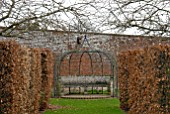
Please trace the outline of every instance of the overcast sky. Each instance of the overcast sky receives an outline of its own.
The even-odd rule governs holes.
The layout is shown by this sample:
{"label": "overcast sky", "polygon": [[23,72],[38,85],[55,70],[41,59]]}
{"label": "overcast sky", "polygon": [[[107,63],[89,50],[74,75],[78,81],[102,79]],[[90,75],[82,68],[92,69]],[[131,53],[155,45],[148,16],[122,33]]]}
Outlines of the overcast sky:
{"label": "overcast sky", "polygon": [[[101,27],[96,29],[101,29],[102,31],[100,32],[109,33],[115,33],[115,30],[111,29],[107,26],[99,26],[101,25],[100,21],[101,22],[100,18],[92,17],[92,16],[88,18],[92,21],[92,22],[94,26],[99,27]],[[75,18],[74,16],[68,13],[66,13],[67,15],[64,14],[64,13],[60,13],[60,15],[58,15],[58,18],[63,20],[71,24],[74,23],[75,20],[72,19]],[[59,2],[64,3],[61,5],[64,5],[66,7],[71,5],[76,4],[83,1],[83,2],[88,1],[92,1],[90,0],[57,0],[57,2]],[[102,17],[105,18],[106,18],[106,22],[107,21],[107,17],[105,17],[106,14],[106,13],[105,9],[100,9],[98,14],[96,11],[97,10],[95,10],[91,7],[92,8],[88,7],[87,6],[86,12],[94,13],[96,15],[100,17],[100,16],[104,16]],[[123,33],[126,34],[138,34],[136,30],[135,32],[135,29],[130,29],[132,30],[129,30]],[[47,2],[49,1],[47,0],[48,1],[40,0],[28,0],[30,1],[25,0],[26,2],[30,2],[33,1],[38,3],[39,2],[46,2],[49,4],[51,4]],[[106,3],[104,4],[100,4],[101,6],[106,7],[107,7],[107,1],[108,0],[103,0],[106,1]],[[0,23],[1,26],[4,24]],[[39,10],[41,10],[40,8]]]}

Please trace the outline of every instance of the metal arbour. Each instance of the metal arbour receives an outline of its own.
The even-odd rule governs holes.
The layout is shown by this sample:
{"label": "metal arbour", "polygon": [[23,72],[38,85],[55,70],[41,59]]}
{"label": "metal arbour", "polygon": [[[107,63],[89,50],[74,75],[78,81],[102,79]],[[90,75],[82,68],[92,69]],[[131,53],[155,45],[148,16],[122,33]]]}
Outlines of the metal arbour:
{"label": "metal arbour", "polygon": [[[97,50],[87,50],[77,49],[75,50],[63,53],[61,56],[56,59],[54,71],[54,97],[58,97],[61,96],[61,88],[63,84],[62,85],[61,78],[61,67],[64,62],[63,62],[67,57],[68,63],[68,69],[64,69],[64,70],[68,70],[67,76],[69,75],[69,76],[73,75],[71,73],[71,65],[73,64],[72,61],[74,55],[80,55],[75,57],[77,57],[76,59],[78,62],[78,67],[76,75],[77,77],[83,75],[81,72],[81,69],[82,59],[86,53],[86,55],[88,55],[90,63],[91,74],[90,72],[89,76],[95,76],[99,75],[102,76],[109,75],[110,77],[109,84],[110,88],[110,92],[111,96],[119,97],[118,96],[118,83],[117,70],[117,66],[116,59],[115,55],[110,55],[112,54],[103,51]],[[99,63],[101,64],[100,68],[101,70],[101,74],[96,74],[94,70],[97,67],[95,66],[94,65],[94,61],[95,55],[98,55]],[[92,86],[95,84],[88,83],[82,82],[84,83],[78,82],[75,83],[69,83],[69,87],[70,85],[71,84],[74,86],[78,86],[76,85],[83,87]],[[109,62],[111,72],[110,74],[106,74],[104,73],[104,69],[107,69],[104,65],[106,61]],[[85,40],[89,46],[90,47],[89,43],[85,35],[85,38],[81,46],[82,49]],[[66,86],[68,83],[64,85]],[[70,88],[69,89],[70,91]]]}

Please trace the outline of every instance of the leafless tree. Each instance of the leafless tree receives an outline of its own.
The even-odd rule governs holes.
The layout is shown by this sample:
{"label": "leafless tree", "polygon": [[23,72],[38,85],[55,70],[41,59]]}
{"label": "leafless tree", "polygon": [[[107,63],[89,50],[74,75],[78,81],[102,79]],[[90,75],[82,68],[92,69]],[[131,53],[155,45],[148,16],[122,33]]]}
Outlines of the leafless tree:
{"label": "leafless tree", "polygon": [[123,32],[127,30],[137,30],[139,34],[151,35],[168,36],[170,35],[170,1],[168,0],[115,0],[113,4],[111,4],[112,9],[108,9],[108,10],[110,13],[108,24],[113,29]]}
{"label": "leafless tree", "polygon": [[[81,31],[82,30],[84,30],[82,28],[87,29],[90,31],[96,29],[97,24],[92,23],[92,18],[95,19],[99,18],[94,16],[98,10],[97,4],[99,4],[100,6],[101,1],[97,0],[78,0],[73,2],[70,0],[1,0],[0,5],[0,26],[4,26],[0,28],[0,35],[3,36],[10,36],[17,35],[18,33],[16,34],[15,30],[20,30],[20,34],[27,31],[32,30],[42,29],[45,30],[49,29],[56,30],[68,30],[71,28],[69,27],[75,28],[77,29],[81,27]],[[75,26],[75,25],[80,27],[72,27]],[[92,29],[90,27],[91,25]]]}
{"label": "leafless tree", "polygon": [[106,30],[112,31],[115,33],[121,33],[129,31],[135,31],[140,34],[148,35],[152,35],[169,36],[170,34],[170,0],[0,0],[0,26],[4,26],[4,28],[0,28],[0,35],[6,36],[17,35],[15,31],[16,29],[20,29],[20,34],[27,31],[31,30],[35,30],[39,29],[44,30],[50,29],[55,30],[63,30],[82,31],[86,30],[91,31],[108,31]]}

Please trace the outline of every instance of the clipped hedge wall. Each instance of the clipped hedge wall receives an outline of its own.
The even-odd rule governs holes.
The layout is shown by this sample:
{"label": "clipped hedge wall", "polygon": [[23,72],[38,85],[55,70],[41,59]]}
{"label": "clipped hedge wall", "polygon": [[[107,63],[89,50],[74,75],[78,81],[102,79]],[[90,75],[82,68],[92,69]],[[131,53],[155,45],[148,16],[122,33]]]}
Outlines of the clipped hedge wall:
{"label": "clipped hedge wall", "polygon": [[18,62],[19,64],[18,54],[19,56],[18,49],[19,51],[19,46],[16,42],[12,41],[3,41],[1,42],[0,43],[0,114],[4,114],[5,113],[10,114],[14,114],[19,112],[19,108],[18,103],[20,99],[21,96],[19,94],[19,85],[20,85],[18,76],[19,70],[17,66]]}
{"label": "clipped hedge wall", "polygon": [[31,51],[30,49],[26,47],[23,47],[18,50],[19,54],[19,58],[18,56],[19,61],[17,66],[19,70],[18,76],[16,77],[18,77],[19,87],[19,92],[18,92],[20,97],[21,98],[17,101],[14,102],[18,102],[20,110],[19,112],[23,114],[26,113],[30,113],[30,108],[32,105],[30,101],[31,96],[30,89],[31,84],[30,86],[31,79],[30,75],[31,69]]}
{"label": "clipped hedge wall", "polygon": [[51,95],[51,91],[53,82],[54,66],[54,57],[52,51],[48,49],[42,49],[41,52],[41,61],[42,71],[41,76],[42,80],[41,91],[40,108],[40,110],[45,110],[48,106],[49,99]]}
{"label": "clipped hedge wall", "polygon": [[166,114],[170,113],[170,81],[170,46],[166,45],[160,45],[156,46],[148,47],[142,49],[132,50],[125,52],[120,53],[118,58],[119,74],[118,72],[119,77],[120,97],[121,104],[121,108],[125,110],[129,110],[129,114],[138,114],[142,113],[147,114]]}
{"label": "clipped hedge wall", "polygon": [[39,110],[39,102],[41,95],[40,96],[41,84],[41,80],[42,82],[41,75],[41,70],[42,72],[41,63],[41,54],[40,56],[41,52],[40,49],[34,48],[32,49],[31,50],[31,67],[30,78],[31,76],[30,85],[30,95],[31,105],[32,103],[31,108],[31,113],[38,114]]}
{"label": "clipped hedge wall", "polygon": [[40,103],[42,99],[41,92],[43,91],[45,94],[43,101],[44,102],[46,103],[44,109],[48,107],[48,106],[47,102],[50,97],[51,88],[53,80],[53,55],[51,51],[47,49],[31,48],[25,47],[27,46],[22,46],[18,44],[14,41],[0,41],[0,114],[38,114],[39,112],[40,107],[42,107],[45,105]]}

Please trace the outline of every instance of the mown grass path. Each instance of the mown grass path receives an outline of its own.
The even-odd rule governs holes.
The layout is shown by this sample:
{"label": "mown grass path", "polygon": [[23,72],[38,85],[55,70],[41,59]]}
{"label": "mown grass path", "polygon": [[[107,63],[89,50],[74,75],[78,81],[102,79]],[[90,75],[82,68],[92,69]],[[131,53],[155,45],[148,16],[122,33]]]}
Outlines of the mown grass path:
{"label": "mown grass path", "polygon": [[114,98],[104,99],[88,100],[82,99],[56,99],[52,98],[51,100],[50,98],[50,104],[64,107],[56,110],[48,110],[43,114],[124,114],[124,113],[119,107],[120,103],[118,99]]}

